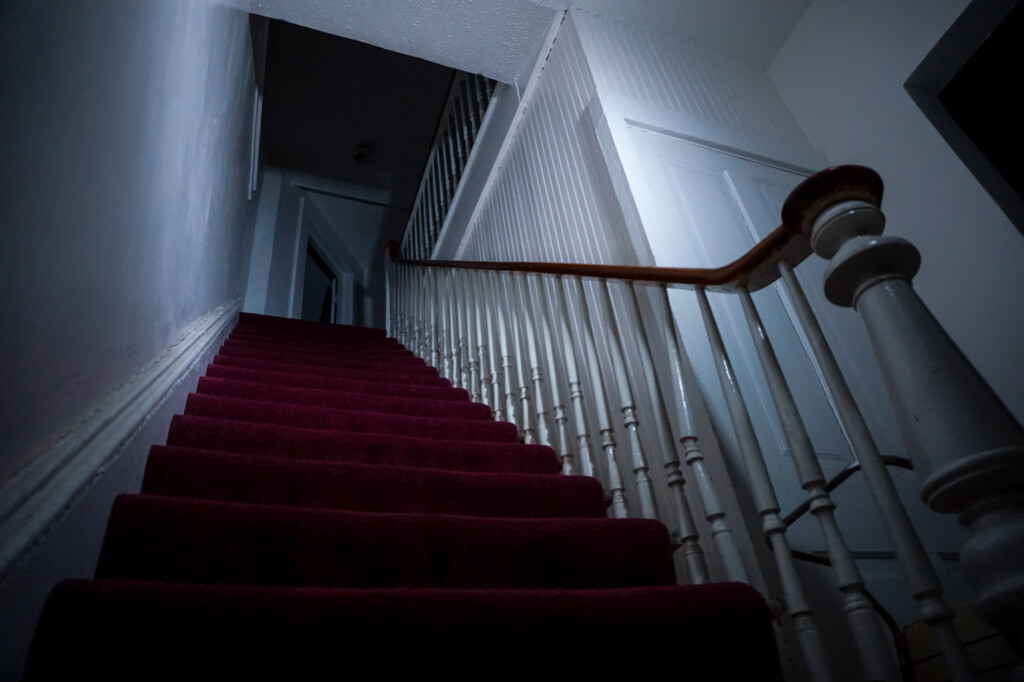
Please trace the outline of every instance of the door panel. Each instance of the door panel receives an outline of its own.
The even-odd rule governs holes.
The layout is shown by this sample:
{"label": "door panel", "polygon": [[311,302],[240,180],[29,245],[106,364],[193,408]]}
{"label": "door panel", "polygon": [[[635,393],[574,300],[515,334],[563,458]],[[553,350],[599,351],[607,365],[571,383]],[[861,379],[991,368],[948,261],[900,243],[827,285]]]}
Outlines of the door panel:
{"label": "door panel", "polygon": [[[643,166],[636,201],[658,266],[693,267],[720,266],[736,259],[779,225],[782,206],[790,191],[805,176],[783,168],[633,126],[631,136]],[[810,355],[786,294],[777,283],[752,295],[826,474],[831,475],[853,460],[841,428],[835,418],[815,363]],[[798,505],[806,496],[800,485],[756,354],[738,296],[708,293],[784,512]],[[694,294],[688,290],[670,290],[670,299],[679,329],[727,453],[737,470],[743,470],[741,453],[735,440]],[[850,312],[828,304],[820,293],[823,263],[814,256],[798,268],[804,287],[820,315],[827,334],[839,332],[853,339],[836,349],[842,365],[852,366],[849,348],[861,343],[858,360],[872,363],[863,334]],[[895,426],[873,400],[868,419],[880,427],[882,452],[892,453]],[[852,546],[877,551],[880,527],[875,523],[864,523],[850,529]],[[814,524],[801,524],[793,529],[794,545],[810,550],[822,545]],[[870,379],[856,378],[855,393],[882,396],[880,382],[872,388]]]}

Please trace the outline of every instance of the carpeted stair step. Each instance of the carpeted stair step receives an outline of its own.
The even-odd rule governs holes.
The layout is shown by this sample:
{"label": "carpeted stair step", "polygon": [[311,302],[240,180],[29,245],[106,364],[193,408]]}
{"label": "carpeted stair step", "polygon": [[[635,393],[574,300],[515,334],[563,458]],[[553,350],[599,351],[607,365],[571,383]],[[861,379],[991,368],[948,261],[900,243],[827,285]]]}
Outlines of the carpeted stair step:
{"label": "carpeted stair step", "polygon": [[518,430],[514,424],[487,420],[432,418],[376,413],[306,405],[260,401],[193,393],[188,396],[184,413],[191,416],[202,416],[250,423],[269,424],[334,431],[382,434],[431,439],[490,442],[518,442]]}
{"label": "carpeted stair step", "polygon": [[384,347],[379,344],[344,344],[316,341],[305,341],[300,338],[278,338],[262,336],[249,336],[232,334],[220,345],[242,349],[284,351],[301,353],[305,355],[323,355],[327,357],[337,357],[349,355],[375,360],[387,359],[417,365],[426,365],[423,359],[410,350],[399,345]]}
{"label": "carpeted stair step", "polygon": [[762,599],[752,588],[736,583],[699,586],[582,590],[346,589],[190,585],[118,581],[70,581],[59,586],[49,598],[26,673],[27,680],[72,679],[330,679],[375,680],[420,679],[429,674],[456,680],[586,679],[651,679],[672,670],[691,681],[750,680],[781,682],[769,615]]}
{"label": "carpeted stair step", "polygon": [[324,324],[319,322],[242,312],[234,329],[239,330],[257,329],[278,331],[301,335],[312,338],[346,339],[351,338],[371,340],[375,342],[397,342],[393,339],[388,339],[385,330],[378,328],[338,324]]}
{"label": "carpeted stair step", "polygon": [[493,517],[550,518],[566,517],[603,518],[606,512],[603,491],[597,480],[590,477],[566,477],[554,474],[501,474],[462,472],[395,466],[380,466],[275,458],[154,445],[149,452],[142,488],[144,494],[235,502],[346,510]]}
{"label": "carpeted stair step", "polygon": [[213,364],[227,366],[269,371],[348,379],[371,382],[417,384],[425,386],[447,387],[451,385],[448,380],[436,375],[417,373],[407,373],[393,369],[389,370],[358,368],[349,368],[340,366],[312,365],[299,362],[292,363],[222,355],[214,355]]}
{"label": "carpeted stair step", "polygon": [[670,538],[663,524],[645,519],[517,519],[419,514],[372,513],[232,503],[143,495],[120,495],[114,503],[96,573],[97,578],[191,583],[341,587],[441,587],[542,589],[586,589],[675,584]]}
{"label": "carpeted stair step", "polygon": [[668,530],[656,520],[606,518],[604,492],[593,478],[559,476],[559,459],[549,446],[519,444],[515,425],[493,422],[490,408],[476,403],[382,331],[322,324],[243,313],[181,415],[173,416],[166,443],[152,447],[141,493],[116,498],[94,581],[65,581],[52,592],[39,624],[24,679],[322,679],[390,680],[425,675],[465,680],[518,680],[535,676],[600,679],[665,675],[666,654],[689,680],[781,680],[770,617],[761,596],[738,583],[678,588]]}
{"label": "carpeted stair step", "polygon": [[427,385],[390,382],[369,381],[311,374],[300,374],[284,371],[271,371],[211,364],[207,366],[206,376],[215,378],[232,379],[277,385],[325,390],[335,390],[389,396],[438,400],[469,401],[468,391],[448,385]]}
{"label": "carpeted stair step", "polygon": [[368,357],[364,354],[324,355],[284,350],[274,351],[238,347],[234,345],[223,344],[217,354],[222,357],[242,358],[299,365],[311,365],[318,368],[340,368],[386,374],[421,375],[437,377],[438,373],[435,368],[422,363],[413,363],[402,360],[397,362],[386,358],[380,359]]}
{"label": "carpeted stair step", "polygon": [[437,400],[383,396],[347,391],[323,390],[217,378],[205,376],[199,379],[196,393],[224,397],[341,409],[422,417],[486,420],[492,419],[492,411],[487,405],[467,401]]}
{"label": "carpeted stair step", "polygon": [[461,471],[555,474],[560,470],[558,457],[550,447],[515,443],[483,443],[468,441],[444,441],[420,438],[330,431],[242,422],[187,415],[175,415],[172,420],[167,441],[168,445],[268,456],[396,466],[410,466]]}
{"label": "carpeted stair step", "polygon": [[271,333],[247,331],[240,331],[236,328],[225,340],[225,343],[234,343],[257,344],[264,348],[293,350],[297,352],[364,353],[370,356],[385,356],[407,358],[417,356],[393,339],[386,339],[382,341],[339,340],[310,337],[286,333]]}

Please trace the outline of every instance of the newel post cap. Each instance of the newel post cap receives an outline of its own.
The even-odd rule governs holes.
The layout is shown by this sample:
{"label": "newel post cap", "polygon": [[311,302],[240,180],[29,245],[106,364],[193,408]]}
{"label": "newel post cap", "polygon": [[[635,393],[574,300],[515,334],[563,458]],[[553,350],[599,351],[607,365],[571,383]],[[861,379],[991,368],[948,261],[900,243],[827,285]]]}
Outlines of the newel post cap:
{"label": "newel post cap", "polygon": [[811,235],[817,219],[825,212],[839,204],[858,202],[880,208],[883,191],[883,182],[878,173],[868,167],[855,165],[843,165],[822,170],[810,176],[796,187],[789,195],[782,209],[782,222],[792,229]]}

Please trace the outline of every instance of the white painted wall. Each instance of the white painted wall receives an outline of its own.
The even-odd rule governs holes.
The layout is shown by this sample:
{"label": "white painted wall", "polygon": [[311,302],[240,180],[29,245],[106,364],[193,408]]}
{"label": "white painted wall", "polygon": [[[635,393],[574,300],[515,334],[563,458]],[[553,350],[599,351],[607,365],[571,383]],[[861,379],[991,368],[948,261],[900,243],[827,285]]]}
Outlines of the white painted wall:
{"label": "white painted wall", "polygon": [[882,206],[887,215],[887,233],[911,240],[922,253],[923,265],[913,285],[949,333],[1016,416],[1024,421],[1024,355],[1019,350],[1019,340],[1024,337],[1024,315],[1020,315],[1020,293],[1024,286],[1024,239],[930,124],[902,87],[905,81],[964,8],[967,0],[917,0],[895,3],[873,0],[853,5],[833,0],[813,2],[770,67],[769,75],[814,147],[832,164],[849,163],[869,165],[880,173],[887,187]]}
{"label": "white painted wall", "polygon": [[247,18],[234,10],[201,2],[123,2],[52,4],[5,3],[0,17],[2,118],[3,234],[0,267],[5,284],[0,290],[6,322],[0,335],[5,388],[0,423],[5,442],[0,467],[0,481],[130,373],[160,353],[190,321],[236,294],[247,263],[239,249],[248,249],[250,205],[236,190],[245,184],[252,75]]}
{"label": "white painted wall", "polygon": [[[241,293],[246,273],[253,204],[246,200],[253,80],[248,15],[224,2],[168,0],[84,0],[71,3],[4,3],[0,8],[0,150],[2,244],[0,248],[0,307],[5,321],[0,327],[0,382],[1,484],[46,451],[55,438],[70,431],[134,372],[155,360],[195,320]],[[132,470],[87,506],[97,516],[65,522],[50,530],[55,542],[69,537],[62,527],[89,528],[72,546],[44,544],[23,568],[38,578],[16,572],[0,589],[1,638],[0,679],[16,679],[35,612],[54,576],[89,574],[111,494],[138,483],[137,460]]]}
{"label": "white painted wall", "polygon": [[258,186],[257,203],[247,278],[247,283],[243,305],[243,311],[259,314],[265,313],[276,229],[277,225],[277,215],[280,199],[283,176],[280,170],[275,168],[265,168],[260,173],[260,182]]}
{"label": "white painted wall", "polygon": [[289,181],[286,175],[282,180],[275,220],[275,227],[264,314],[290,318],[293,311],[294,289],[296,281],[301,282],[302,278],[298,270],[304,264],[305,252],[304,218],[305,202],[304,192]]}

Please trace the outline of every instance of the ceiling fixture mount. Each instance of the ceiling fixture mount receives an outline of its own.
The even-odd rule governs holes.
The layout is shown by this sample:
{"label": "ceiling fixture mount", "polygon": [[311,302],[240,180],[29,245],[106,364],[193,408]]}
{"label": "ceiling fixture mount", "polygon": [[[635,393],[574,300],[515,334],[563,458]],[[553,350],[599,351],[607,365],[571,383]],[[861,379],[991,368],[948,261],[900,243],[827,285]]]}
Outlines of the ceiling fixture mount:
{"label": "ceiling fixture mount", "polygon": [[366,144],[357,144],[353,146],[352,153],[353,159],[359,163],[366,163],[372,156],[372,149],[370,145]]}

